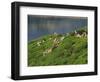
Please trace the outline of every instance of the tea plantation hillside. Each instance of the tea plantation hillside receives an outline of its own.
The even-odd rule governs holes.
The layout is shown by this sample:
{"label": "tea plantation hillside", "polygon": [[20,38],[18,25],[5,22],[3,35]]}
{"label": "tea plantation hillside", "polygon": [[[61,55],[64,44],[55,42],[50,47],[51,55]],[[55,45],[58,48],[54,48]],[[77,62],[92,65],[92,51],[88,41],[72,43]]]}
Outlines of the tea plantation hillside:
{"label": "tea plantation hillside", "polygon": [[87,45],[88,47],[87,42],[87,29],[85,28],[81,28],[81,29],[73,31],[74,32],[63,34],[59,34],[55,33],[50,35],[46,35],[32,41],[28,43],[28,66],[40,66],[61,65],[70,65],[75,64],[73,65],[80,64],[87,64],[88,60],[87,62]]}

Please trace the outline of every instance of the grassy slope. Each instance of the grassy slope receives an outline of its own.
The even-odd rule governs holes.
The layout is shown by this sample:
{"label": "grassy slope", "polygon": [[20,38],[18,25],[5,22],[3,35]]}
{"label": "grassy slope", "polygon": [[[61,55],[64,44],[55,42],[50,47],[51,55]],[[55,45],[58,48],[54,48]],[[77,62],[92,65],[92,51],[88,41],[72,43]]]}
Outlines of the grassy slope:
{"label": "grassy slope", "polygon": [[[39,66],[54,65],[63,65],[78,64],[86,64],[87,62],[87,38],[85,37],[80,37],[82,38],[77,37],[74,35],[72,36],[71,34],[67,35],[66,34],[64,35],[53,35],[55,34],[51,35],[44,36],[36,40],[34,40],[28,43],[28,66]],[[47,49],[51,48],[53,45],[53,41],[56,37],[59,40],[62,36],[66,37],[62,40],[64,41],[60,41],[59,46],[52,50],[52,52],[45,54],[45,55],[44,57],[43,52]],[[44,40],[44,42],[42,42],[40,46],[37,46],[37,42],[42,41]]]}

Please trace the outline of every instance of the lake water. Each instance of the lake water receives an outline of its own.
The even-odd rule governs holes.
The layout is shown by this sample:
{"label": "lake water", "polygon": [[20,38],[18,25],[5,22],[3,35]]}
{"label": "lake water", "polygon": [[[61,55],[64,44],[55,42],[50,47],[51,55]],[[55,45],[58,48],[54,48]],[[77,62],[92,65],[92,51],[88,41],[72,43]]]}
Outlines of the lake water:
{"label": "lake water", "polygon": [[28,15],[28,41],[30,41],[39,37],[44,36],[42,35],[53,34],[55,32],[59,34],[63,34],[68,33],[72,31],[76,30],[85,26],[87,26],[87,17],[68,17],[54,16],[44,16],[32,15]]}

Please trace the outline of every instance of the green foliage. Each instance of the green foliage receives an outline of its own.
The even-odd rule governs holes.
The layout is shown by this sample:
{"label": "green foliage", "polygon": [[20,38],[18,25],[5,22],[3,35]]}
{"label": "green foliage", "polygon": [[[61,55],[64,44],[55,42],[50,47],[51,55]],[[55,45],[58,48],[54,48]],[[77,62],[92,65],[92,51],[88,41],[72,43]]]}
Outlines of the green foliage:
{"label": "green foliage", "polygon": [[[68,65],[75,64],[73,65],[80,64],[87,64],[88,60],[87,59],[87,37],[84,36],[80,37],[75,37],[77,36],[73,33],[75,32],[71,32],[71,33],[68,34],[70,35],[65,34],[63,35],[59,34],[55,35],[54,34],[50,35],[47,35],[32,41],[28,43],[28,66],[46,66],[50,65],[48,66],[53,65]],[[77,32],[87,32],[86,28],[82,29],[84,28],[77,30]],[[57,42],[55,43],[59,46],[55,47],[54,43],[54,39],[56,39],[60,42],[58,44]],[[64,38],[62,41],[61,38],[64,37]],[[48,50],[51,49],[51,51]],[[39,42],[39,46],[38,44]],[[47,51],[49,52],[46,52]]]}

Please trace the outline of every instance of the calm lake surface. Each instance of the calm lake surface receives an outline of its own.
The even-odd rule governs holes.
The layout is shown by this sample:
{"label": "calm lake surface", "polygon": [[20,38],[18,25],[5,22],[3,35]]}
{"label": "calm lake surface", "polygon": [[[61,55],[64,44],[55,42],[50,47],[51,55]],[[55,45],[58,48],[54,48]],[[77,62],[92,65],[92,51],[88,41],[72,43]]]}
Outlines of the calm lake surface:
{"label": "calm lake surface", "polygon": [[43,36],[44,35],[53,34],[55,32],[59,34],[63,34],[68,33],[83,27],[86,26],[87,26],[87,21],[88,21],[87,17],[69,17],[55,16],[44,16],[38,15],[40,16],[36,15],[28,15],[28,41],[30,41],[39,37]]}

